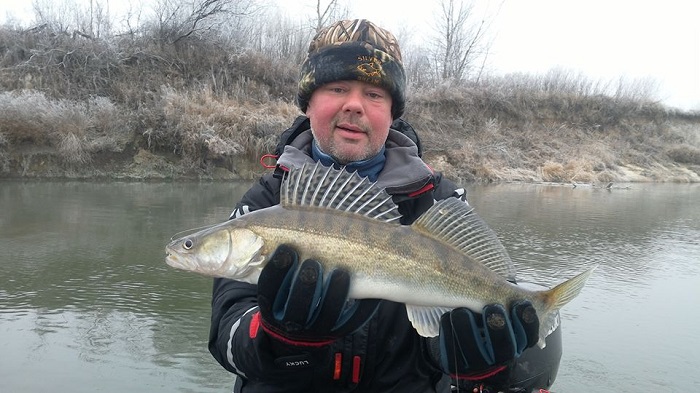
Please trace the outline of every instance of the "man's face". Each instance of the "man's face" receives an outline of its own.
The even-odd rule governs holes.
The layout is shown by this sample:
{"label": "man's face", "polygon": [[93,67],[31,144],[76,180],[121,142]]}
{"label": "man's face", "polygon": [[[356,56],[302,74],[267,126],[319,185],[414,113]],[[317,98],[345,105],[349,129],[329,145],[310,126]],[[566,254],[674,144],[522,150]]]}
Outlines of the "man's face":
{"label": "man's face", "polygon": [[387,138],[392,119],[391,111],[392,99],[388,91],[380,87],[357,81],[338,81],[325,84],[316,89],[311,96],[306,113],[310,121],[312,132],[321,150],[330,155],[343,164],[355,161],[360,161],[375,156],[381,149]]}

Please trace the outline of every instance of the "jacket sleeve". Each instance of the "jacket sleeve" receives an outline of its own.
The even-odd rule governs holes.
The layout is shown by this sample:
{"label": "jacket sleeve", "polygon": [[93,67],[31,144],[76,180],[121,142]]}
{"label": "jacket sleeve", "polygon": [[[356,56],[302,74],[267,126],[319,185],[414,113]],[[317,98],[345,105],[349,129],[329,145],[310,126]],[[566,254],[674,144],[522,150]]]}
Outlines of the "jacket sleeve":
{"label": "jacket sleeve", "polygon": [[234,336],[239,333],[246,334],[245,317],[256,311],[256,290],[254,285],[221,278],[215,278],[213,285],[211,326],[208,347],[214,358],[226,369],[240,375],[244,375],[241,369],[246,367],[234,358],[238,348],[233,346]]}
{"label": "jacket sleeve", "polygon": [[467,197],[465,188],[459,186],[451,180],[445,177],[439,171],[436,175],[434,195],[434,200],[441,200],[446,199],[450,197],[454,197],[459,199],[467,203]]}

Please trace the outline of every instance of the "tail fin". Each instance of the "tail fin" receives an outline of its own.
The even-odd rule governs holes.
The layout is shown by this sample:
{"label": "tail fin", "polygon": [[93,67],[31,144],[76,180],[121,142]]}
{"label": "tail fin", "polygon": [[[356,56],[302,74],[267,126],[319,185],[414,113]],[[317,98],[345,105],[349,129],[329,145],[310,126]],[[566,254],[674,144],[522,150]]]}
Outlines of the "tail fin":
{"label": "tail fin", "polygon": [[589,277],[597,267],[597,265],[587,270],[564,282],[547,291],[541,292],[544,299],[544,307],[543,311],[540,315],[540,325],[538,346],[543,349],[545,345],[545,339],[550,333],[556,329],[558,322],[558,315],[557,311],[578,295],[584,286]]}

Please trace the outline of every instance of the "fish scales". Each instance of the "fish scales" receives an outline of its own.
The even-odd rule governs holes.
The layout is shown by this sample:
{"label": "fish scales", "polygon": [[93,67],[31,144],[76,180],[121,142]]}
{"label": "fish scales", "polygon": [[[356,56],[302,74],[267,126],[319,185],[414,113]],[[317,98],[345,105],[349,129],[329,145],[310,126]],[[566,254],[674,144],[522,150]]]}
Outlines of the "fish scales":
{"label": "fish scales", "polygon": [[[462,260],[457,252],[434,240],[420,235],[404,226],[392,226],[387,228],[385,224],[359,216],[332,217],[302,210],[290,210],[279,208],[240,218],[241,223],[248,218],[257,223],[248,227],[266,239],[266,248],[263,252],[269,255],[279,244],[288,244],[299,250],[301,259],[311,258],[319,260],[326,271],[339,267],[346,268],[353,277],[351,288],[351,298],[380,298],[402,302],[406,300],[397,295],[394,286],[403,285],[408,286],[414,295],[413,303],[417,305],[433,305],[458,306],[453,302],[458,302],[472,285],[485,285],[478,275],[471,277],[463,273],[479,268],[478,264],[461,267],[445,261]],[[274,226],[279,220],[286,223],[285,229]],[[454,300],[443,305],[451,292]],[[398,238],[405,247],[396,248]],[[494,275],[489,271],[484,269],[484,273]],[[439,284],[441,291],[436,291]]]}
{"label": "fish scales", "polygon": [[438,335],[440,315],[456,307],[467,307],[479,313],[485,304],[499,303],[508,306],[519,300],[531,300],[540,320],[540,347],[544,346],[544,338],[556,327],[558,310],[579,293],[594,267],[549,290],[532,291],[511,283],[515,278],[512,261],[497,237],[467,204],[454,198],[439,201],[410,226],[398,224],[398,210],[387,192],[359,175],[317,165],[291,170],[281,186],[281,204],[253,212],[175,240],[166,246],[166,262],[174,267],[207,275],[255,283],[268,258],[280,244],[287,244],[298,250],[301,260],[312,258],[320,261],[326,273],[337,268],[343,268],[351,274],[350,298],[376,298],[405,303],[408,316],[419,334],[430,337]]}

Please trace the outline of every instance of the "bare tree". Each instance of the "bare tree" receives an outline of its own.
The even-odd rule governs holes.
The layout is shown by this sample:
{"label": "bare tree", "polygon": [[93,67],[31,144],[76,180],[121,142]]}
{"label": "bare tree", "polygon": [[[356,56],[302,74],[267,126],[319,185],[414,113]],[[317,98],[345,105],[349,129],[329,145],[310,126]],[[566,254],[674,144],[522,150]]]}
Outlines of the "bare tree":
{"label": "bare tree", "polygon": [[79,15],[76,21],[78,30],[74,31],[73,35],[79,35],[86,38],[99,38],[108,37],[111,32],[111,26],[108,3],[109,2],[96,0],[90,0],[88,10],[77,9],[76,11]]}
{"label": "bare tree", "polygon": [[35,21],[39,25],[45,25],[55,34],[92,39],[101,38],[108,38],[111,33],[111,24],[107,0],[90,0],[87,7],[83,4],[79,3],[74,0],[48,1],[50,0],[33,0],[32,5]]}
{"label": "bare tree", "polygon": [[142,16],[144,10],[142,4],[136,7],[135,7],[130,3],[128,8],[124,14],[121,18],[120,23],[122,27],[123,32],[120,34],[124,35],[128,35],[135,36],[139,31],[143,21]]}
{"label": "bare tree", "polygon": [[323,6],[323,0],[316,0],[316,11],[312,25],[316,32],[334,21],[347,18],[349,11],[347,5],[341,7],[337,0],[330,0],[327,5]]}
{"label": "bare tree", "polygon": [[167,42],[176,43],[194,34],[200,34],[226,22],[226,18],[250,14],[255,7],[255,0],[197,0],[191,3],[184,0],[159,0],[154,9],[156,15],[160,37]]}
{"label": "bare tree", "polygon": [[69,35],[70,23],[70,12],[71,6],[65,2],[53,2],[46,0],[32,0],[32,6],[36,25],[47,25],[52,32]]}
{"label": "bare tree", "polygon": [[468,77],[475,68],[479,57],[487,55],[489,45],[484,38],[488,23],[483,19],[473,24],[469,23],[473,15],[473,4],[467,3],[463,0],[442,0],[440,6],[440,13],[436,16],[435,35],[433,39],[435,45],[431,55],[434,72],[438,79],[458,82]]}
{"label": "bare tree", "polygon": [[316,19],[315,31],[318,31],[327,24],[331,14],[338,4],[338,0],[332,0],[324,7],[321,0],[316,0],[316,12],[315,21]]}

